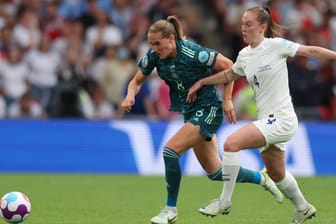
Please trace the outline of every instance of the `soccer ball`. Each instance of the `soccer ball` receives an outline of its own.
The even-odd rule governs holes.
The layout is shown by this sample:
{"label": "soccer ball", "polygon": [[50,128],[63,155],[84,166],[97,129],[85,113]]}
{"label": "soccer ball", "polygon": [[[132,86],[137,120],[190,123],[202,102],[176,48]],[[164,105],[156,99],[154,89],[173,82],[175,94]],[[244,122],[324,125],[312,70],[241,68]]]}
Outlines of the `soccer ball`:
{"label": "soccer ball", "polygon": [[31,204],[29,199],[24,193],[18,192],[10,192],[6,194],[0,199],[0,215],[6,222],[11,223],[18,223],[22,222],[27,219],[30,214],[31,210]]}

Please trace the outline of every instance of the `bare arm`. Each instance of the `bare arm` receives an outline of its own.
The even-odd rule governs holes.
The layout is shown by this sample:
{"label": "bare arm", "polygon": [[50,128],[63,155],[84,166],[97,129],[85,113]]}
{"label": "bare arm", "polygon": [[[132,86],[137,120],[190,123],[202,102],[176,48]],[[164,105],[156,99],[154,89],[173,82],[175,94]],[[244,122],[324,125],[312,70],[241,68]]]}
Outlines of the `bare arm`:
{"label": "bare arm", "polygon": [[191,102],[195,101],[196,97],[196,93],[202,86],[207,85],[215,85],[219,84],[228,83],[231,81],[229,77],[230,76],[229,71],[231,70],[232,64],[233,64],[231,60],[227,58],[220,54],[217,57],[216,63],[213,69],[214,70],[219,72],[205,78],[199,80],[195,83],[193,85],[189,90],[187,98],[187,102]]}
{"label": "bare arm", "polygon": [[225,57],[221,53],[217,57],[216,63],[213,69],[219,72],[205,78],[201,79],[194,84],[189,90],[187,97],[187,102],[190,103],[195,101],[197,97],[197,92],[202,86],[207,85],[213,85],[224,84],[223,103],[223,108],[226,115],[230,122],[235,123],[236,121],[236,117],[231,98],[233,88],[234,80],[238,78],[239,76],[233,73],[231,69],[232,65],[233,64],[231,60]]}
{"label": "bare arm", "polygon": [[132,108],[132,107],[135,103],[135,97],[138,93],[143,83],[146,79],[146,76],[138,69],[135,75],[128,85],[127,94],[127,95],[121,104],[122,109],[126,112],[130,112]]}
{"label": "bare arm", "polygon": [[219,54],[216,63],[214,67],[214,70],[219,71],[219,72],[205,78],[198,80],[189,90],[187,98],[187,102],[191,102],[195,101],[196,97],[196,93],[202,86],[207,85],[213,85],[224,84],[224,86],[227,86],[224,91],[224,93],[228,99],[231,99],[231,94],[233,86],[233,81],[241,77],[232,72],[231,68],[232,66],[232,61],[223,56],[224,55]]}
{"label": "bare arm", "polygon": [[228,72],[224,73],[223,78],[224,86],[223,99],[222,106],[227,119],[228,119],[230,123],[236,123],[237,119],[237,117],[233,106],[232,99],[232,93],[234,82],[236,79],[240,78],[240,76],[236,74],[230,69]]}
{"label": "bare arm", "polygon": [[313,57],[321,59],[336,59],[336,52],[323,47],[313,46],[301,45],[298,50],[296,54],[296,55],[308,57]]}
{"label": "bare arm", "polygon": [[213,70],[218,71],[220,71],[208,77],[202,79],[198,81],[200,85],[201,86],[206,85],[210,85],[225,84],[229,83],[234,80],[230,71],[233,64],[231,60],[225,57],[221,54],[220,53],[217,57],[217,60]]}

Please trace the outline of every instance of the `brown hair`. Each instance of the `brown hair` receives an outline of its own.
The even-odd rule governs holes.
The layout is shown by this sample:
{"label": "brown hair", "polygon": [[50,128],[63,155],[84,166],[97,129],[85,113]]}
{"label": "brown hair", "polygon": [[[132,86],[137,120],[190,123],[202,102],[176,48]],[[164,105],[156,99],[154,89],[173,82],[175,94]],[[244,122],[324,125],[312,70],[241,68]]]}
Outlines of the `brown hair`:
{"label": "brown hair", "polygon": [[171,34],[174,35],[175,39],[177,40],[181,40],[185,39],[184,33],[182,27],[182,25],[179,19],[175,16],[168,16],[166,20],[159,20],[150,26],[148,33],[161,33],[163,38],[168,38]]}
{"label": "brown hair", "polygon": [[268,6],[264,6],[260,7],[261,6],[257,6],[249,9],[247,11],[255,12],[257,15],[257,21],[261,24],[265,24],[266,22],[267,26],[266,31],[265,30],[264,36],[270,38],[277,37],[281,37],[282,35],[282,27],[278,24],[273,21],[272,17],[271,12]]}

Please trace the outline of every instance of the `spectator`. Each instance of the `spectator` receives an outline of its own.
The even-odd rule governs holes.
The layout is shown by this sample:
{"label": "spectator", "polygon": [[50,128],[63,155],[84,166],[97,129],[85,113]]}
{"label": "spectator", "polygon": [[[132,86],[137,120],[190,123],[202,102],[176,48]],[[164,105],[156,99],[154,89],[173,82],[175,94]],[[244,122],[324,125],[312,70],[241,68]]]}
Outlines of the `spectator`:
{"label": "spectator", "polygon": [[332,95],[330,99],[330,119],[332,120],[336,120],[336,65],[334,62],[333,67],[333,74],[332,91]]}
{"label": "spectator", "polygon": [[51,50],[51,41],[48,35],[43,35],[39,44],[38,48],[32,51],[27,54],[25,59],[29,67],[29,78],[31,85],[31,95],[34,99],[39,101],[42,105],[43,109],[47,111],[54,90],[57,85],[58,81],[58,71],[60,64],[60,60],[59,55]]}
{"label": "spectator", "polygon": [[235,60],[238,55],[238,51],[246,45],[243,42],[241,35],[241,19],[243,12],[247,9],[256,5],[258,4],[254,1],[250,0],[238,0],[234,3],[232,2],[227,5],[227,8],[225,8],[224,15],[224,23],[223,21],[224,28],[228,34],[228,38],[224,38],[227,42],[226,44],[231,47],[228,49],[232,52],[230,52],[231,58]]}
{"label": "spectator", "polygon": [[191,40],[199,44],[204,44],[204,39],[203,34],[199,31],[202,29],[198,26],[199,24],[199,18],[195,11],[186,11],[188,12],[184,12],[184,15],[182,21],[181,21],[184,28],[186,37]]}
{"label": "spectator", "polygon": [[111,24],[105,11],[101,9],[97,9],[95,16],[96,20],[96,24],[88,28],[86,32],[86,42],[89,52],[92,52],[92,58],[94,59],[103,56],[106,45],[119,45],[123,43],[122,33],[120,29],[116,26]]}
{"label": "spectator", "polygon": [[140,14],[141,13],[147,14],[151,9],[157,2],[157,0],[135,0],[134,3],[137,8],[137,10]]}
{"label": "spectator", "polygon": [[[298,114],[298,117],[304,119],[321,119],[321,114],[319,108],[321,103],[326,96],[327,91],[326,90],[327,84],[318,73],[317,69],[311,69],[309,61],[306,57],[297,57],[296,60],[291,60],[288,62],[289,84],[293,102],[295,108]],[[313,89],[314,94],[310,94]]]}
{"label": "spectator", "polygon": [[17,3],[14,1],[10,1],[6,0],[8,1],[1,1],[0,4],[0,26],[1,28],[5,25],[9,23],[10,24],[12,24],[15,20],[15,16],[17,12]]}
{"label": "spectator", "polygon": [[45,118],[46,116],[40,103],[36,101],[33,99],[28,91],[23,94],[19,101],[16,102],[11,105],[10,106],[8,110],[8,117],[13,119],[14,118],[20,118],[20,119],[24,118],[29,119],[27,118],[36,119]]}
{"label": "spectator", "polygon": [[74,20],[79,18],[85,11],[85,0],[74,0],[68,1],[70,0],[64,0],[66,1],[62,1],[61,5],[59,7],[59,13],[62,18],[66,20]]}
{"label": "spectator", "polygon": [[62,36],[63,34],[64,20],[60,16],[58,11],[58,7],[59,3],[56,1],[48,1],[46,2],[45,3],[45,8],[46,8],[44,16],[42,17],[43,19],[41,22],[41,28],[43,32],[48,34],[49,38],[53,41]]}
{"label": "spectator", "polygon": [[113,107],[106,99],[104,93],[101,88],[98,84],[93,84],[89,90],[89,94],[90,98],[89,101],[85,102],[89,105],[86,105],[86,110],[84,110],[84,114],[87,119],[96,120],[103,120],[112,119],[115,115],[115,111]]}
{"label": "spectator", "polygon": [[91,60],[90,55],[86,51],[84,41],[84,28],[82,22],[78,21],[69,21],[64,24],[63,35],[62,37],[57,39],[53,44],[52,50],[57,54],[61,56],[61,63],[65,69],[70,69],[68,70],[72,72],[68,75],[73,76],[71,75],[79,76],[78,78],[84,78],[88,77],[89,69],[90,64],[91,66]]}
{"label": "spectator", "polygon": [[[102,69],[95,66],[106,59],[104,51],[111,46],[122,46],[127,48],[129,53],[129,61],[135,64],[149,48],[146,33],[151,22],[158,19],[165,19],[168,15],[179,14],[182,18],[185,32],[187,37],[199,43],[213,40],[211,36],[203,37],[200,31],[203,27],[199,27],[202,23],[198,23],[197,12],[190,10],[182,14],[178,11],[180,2],[184,5],[184,1],[168,0],[69,0],[64,1],[56,0],[49,1],[33,0],[22,0],[10,1],[0,1],[0,59],[6,59],[8,54],[8,48],[14,44],[22,48],[22,58],[31,58],[31,51],[37,51],[43,33],[47,33],[52,42],[51,51],[61,59],[58,63],[63,71],[61,75],[70,76],[77,76],[80,87],[88,80],[95,79],[100,81],[103,71],[97,72],[93,68]],[[213,6],[220,26],[216,31],[225,30],[225,38],[218,44],[224,44],[220,48],[234,61],[239,50],[244,46],[240,33],[240,12],[248,7],[258,4],[268,4],[272,11],[273,20],[287,26],[286,33],[288,39],[302,43],[322,46],[328,48],[336,49],[336,3],[330,0],[322,1],[314,0],[310,1],[302,0],[232,0],[228,1],[218,0],[204,1],[204,6]],[[332,63],[328,61],[308,60],[308,65],[313,67],[321,80],[328,83],[328,87],[324,89],[324,96],[318,104],[319,119],[336,119],[336,112],[332,87],[334,83]],[[245,84],[237,80],[235,84],[233,96],[244,90]],[[112,90],[102,85],[103,90],[110,103]],[[150,95],[151,101],[156,100],[157,94],[154,98]],[[30,69],[32,64],[30,60]],[[295,94],[291,94],[296,98]]]}
{"label": "spectator", "polygon": [[8,52],[8,48],[12,45],[14,44],[12,36],[13,30],[12,26],[8,25],[7,25],[3,27],[0,32],[0,59],[2,59],[7,58]]}
{"label": "spectator", "polygon": [[129,25],[132,18],[134,14],[134,11],[130,0],[114,0],[113,3],[113,9],[109,16],[113,24],[114,24],[121,30],[123,38],[124,39],[128,38],[130,34]]}
{"label": "spectator", "polygon": [[0,65],[0,70],[1,90],[6,101],[7,107],[12,103],[20,100],[23,94],[29,90],[29,85],[28,73],[29,73],[27,65],[23,62],[22,57],[22,53],[21,49],[17,46],[10,46],[8,54],[8,58],[3,61]]}
{"label": "spectator", "polygon": [[136,64],[130,59],[130,55],[128,49],[123,46],[119,47],[115,46],[109,46],[106,51],[104,58],[100,60],[98,75],[97,79],[101,86],[103,91],[105,94],[108,101],[116,108],[118,107],[122,100],[124,96],[124,87],[134,72],[136,68]]}
{"label": "spectator", "polygon": [[20,15],[19,13],[19,20],[16,24],[13,31],[13,36],[14,42],[24,49],[24,51],[28,51],[37,47],[40,41],[41,37],[41,32],[39,28],[39,15],[35,12],[32,10],[27,9],[23,9],[21,13]]}
{"label": "spectator", "polygon": [[147,31],[149,27],[150,23],[149,17],[145,14],[140,13],[136,13],[130,22],[129,26],[130,33],[127,40],[126,41],[127,46],[130,51],[130,55],[133,60],[138,61],[139,61],[142,56],[146,53],[149,48],[149,45],[147,41]]}
{"label": "spectator", "polygon": [[177,13],[177,4],[178,4],[176,0],[158,0],[148,12],[148,16],[149,16],[151,22],[153,22],[161,19],[165,19],[170,15],[176,15]]}
{"label": "spectator", "polygon": [[314,8],[312,4],[307,1],[303,0],[295,0],[293,5],[287,13],[284,18],[285,19],[284,24],[289,26],[288,31],[289,36],[293,41],[305,44],[306,43],[303,38],[305,33],[313,31],[315,27],[320,26],[322,22],[322,17],[320,12],[315,8]]}
{"label": "spectator", "polygon": [[7,110],[6,103],[4,98],[0,93],[0,119],[2,119],[6,118],[7,114]]}
{"label": "spectator", "polygon": [[282,19],[281,12],[281,8],[282,0],[269,0],[268,3],[267,3],[271,11],[272,16],[273,20],[277,23],[280,24],[283,18]]}
{"label": "spectator", "polygon": [[[52,98],[50,100],[50,104],[48,112],[49,117],[56,118],[74,118],[83,119],[85,118],[83,110],[82,99],[82,93],[86,95],[87,94],[80,85],[76,77],[71,77],[71,79],[63,79],[61,78],[59,82],[54,91]],[[59,77],[64,77],[63,75]]]}
{"label": "spectator", "polygon": [[76,20],[78,19],[90,10],[91,5],[89,4],[94,4],[98,6],[99,8],[103,9],[108,13],[110,12],[112,8],[111,4],[111,0],[64,0],[66,1],[62,1],[62,3],[59,8],[59,12],[62,18],[66,19],[67,20]]}
{"label": "spectator", "polygon": [[92,26],[95,25],[96,20],[95,19],[95,15],[97,11],[99,8],[98,3],[97,5],[97,0],[87,0],[86,5],[86,9],[84,13],[80,16],[78,20],[83,24],[84,28],[85,31],[87,28]]}

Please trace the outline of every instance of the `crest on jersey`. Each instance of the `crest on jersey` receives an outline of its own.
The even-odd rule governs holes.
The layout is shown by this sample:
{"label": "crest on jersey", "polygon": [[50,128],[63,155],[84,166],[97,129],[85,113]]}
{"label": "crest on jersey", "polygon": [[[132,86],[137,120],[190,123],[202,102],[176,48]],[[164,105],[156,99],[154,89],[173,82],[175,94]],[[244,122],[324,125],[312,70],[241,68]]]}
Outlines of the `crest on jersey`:
{"label": "crest on jersey", "polygon": [[254,84],[258,89],[260,84],[256,76],[255,74],[253,77],[254,81],[253,79]]}
{"label": "crest on jersey", "polygon": [[199,62],[204,63],[209,59],[209,53],[205,51],[201,51],[198,56],[198,58]]}
{"label": "crest on jersey", "polygon": [[142,62],[141,62],[143,67],[147,67],[148,63],[148,56],[147,55],[142,58]]}

